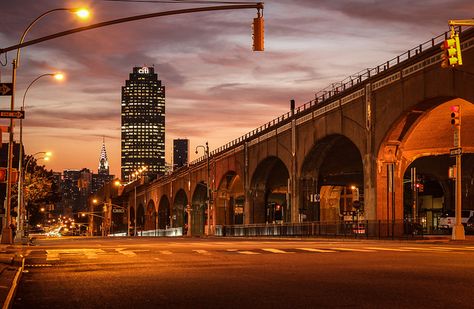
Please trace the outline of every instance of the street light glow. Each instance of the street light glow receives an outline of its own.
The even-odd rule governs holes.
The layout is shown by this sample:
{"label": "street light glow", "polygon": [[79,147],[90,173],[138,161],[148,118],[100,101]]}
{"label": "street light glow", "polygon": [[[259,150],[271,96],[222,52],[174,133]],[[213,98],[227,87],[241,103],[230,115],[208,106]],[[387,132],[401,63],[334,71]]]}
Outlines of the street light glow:
{"label": "street light glow", "polygon": [[79,18],[83,19],[87,19],[90,15],[90,11],[88,9],[84,8],[79,8],[81,9],[73,9],[74,14],[76,14]]}
{"label": "street light glow", "polygon": [[64,74],[60,72],[56,73],[55,72],[53,76],[56,80],[60,81],[64,79]]}

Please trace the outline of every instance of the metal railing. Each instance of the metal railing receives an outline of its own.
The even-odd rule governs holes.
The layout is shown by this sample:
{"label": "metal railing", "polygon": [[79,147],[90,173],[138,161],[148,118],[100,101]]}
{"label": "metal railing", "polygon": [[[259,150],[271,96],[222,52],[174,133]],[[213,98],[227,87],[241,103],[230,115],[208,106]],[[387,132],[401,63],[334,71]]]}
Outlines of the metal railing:
{"label": "metal railing", "polygon": [[223,226],[216,227],[216,236],[237,237],[325,237],[371,239],[407,239],[420,238],[424,236],[424,231],[421,225],[401,220],[392,221],[376,220],[361,220],[363,221],[314,222],[294,223],[272,224],[256,224]]}
{"label": "metal railing", "polygon": [[[450,30],[443,33],[383,63],[373,68],[368,68],[351,75],[339,82],[333,83],[327,87],[315,93],[315,98],[296,108],[293,115],[304,114],[318,106],[322,106],[331,101],[334,97],[351,91],[360,86],[364,81],[377,75],[383,73],[392,68],[419,55],[423,52],[440,44],[449,37]],[[270,121],[240,137],[231,141],[224,145],[210,152],[211,157],[223,152],[235,146],[243,144],[243,142],[256,136],[269,129],[273,129],[292,118],[292,112],[290,111]],[[205,155],[189,163],[190,166],[197,164],[205,160]],[[461,31],[461,27],[457,27]]]}

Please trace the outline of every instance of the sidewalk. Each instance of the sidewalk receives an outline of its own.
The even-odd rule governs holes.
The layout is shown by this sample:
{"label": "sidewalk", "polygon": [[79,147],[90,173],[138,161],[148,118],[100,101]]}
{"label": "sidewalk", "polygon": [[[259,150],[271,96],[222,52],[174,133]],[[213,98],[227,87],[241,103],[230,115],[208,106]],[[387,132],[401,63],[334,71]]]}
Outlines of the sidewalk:
{"label": "sidewalk", "polygon": [[2,305],[2,308],[10,308],[13,301],[16,290],[23,270],[24,264],[24,259],[21,253],[22,249],[22,246],[6,245],[0,245],[0,301]]}

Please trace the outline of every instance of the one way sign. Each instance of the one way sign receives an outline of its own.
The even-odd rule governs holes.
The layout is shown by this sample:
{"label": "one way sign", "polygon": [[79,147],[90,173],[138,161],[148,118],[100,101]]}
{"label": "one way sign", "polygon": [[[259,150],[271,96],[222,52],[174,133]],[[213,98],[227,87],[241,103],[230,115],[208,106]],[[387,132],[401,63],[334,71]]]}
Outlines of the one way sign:
{"label": "one way sign", "polygon": [[24,111],[16,111],[4,110],[0,110],[0,118],[20,119],[24,119],[25,113]]}
{"label": "one way sign", "polygon": [[12,95],[13,91],[13,84],[11,83],[0,83],[0,96],[8,96]]}

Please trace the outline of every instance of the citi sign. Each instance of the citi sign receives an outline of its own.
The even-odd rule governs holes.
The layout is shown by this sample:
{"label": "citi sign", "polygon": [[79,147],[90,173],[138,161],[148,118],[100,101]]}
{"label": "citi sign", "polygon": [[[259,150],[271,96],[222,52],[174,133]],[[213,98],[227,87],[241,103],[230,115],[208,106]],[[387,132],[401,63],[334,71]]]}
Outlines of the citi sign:
{"label": "citi sign", "polygon": [[148,67],[143,67],[139,69],[138,72],[140,74],[149,74],[149,70]]}

